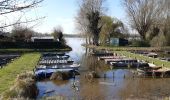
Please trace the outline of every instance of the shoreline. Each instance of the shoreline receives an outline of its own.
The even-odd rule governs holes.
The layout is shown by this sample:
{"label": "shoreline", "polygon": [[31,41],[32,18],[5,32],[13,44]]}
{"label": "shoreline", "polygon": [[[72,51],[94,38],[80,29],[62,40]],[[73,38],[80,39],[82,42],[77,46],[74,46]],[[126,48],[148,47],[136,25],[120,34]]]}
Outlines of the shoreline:
{"label": "shoreline", "polygon": [[[147,50],[150,51],[150,49],[145,47],[138,47],[140,48],[136,47],[133,47],[133,48],[129,47],[130,48],[122,47],[110,47],[98,46],[88,45],[84,45],[85,47],[93,49],[101,50],[106,49],[104,50],[108,50],[112,52],[116,53],[120,55],[122,55],[135,59],[142,60],[146,61],[150,63],[153,63],[158,66],[163,67],[170,68],[170,62],[164,61],[161,60],[157,58],[153,58],[145,56],[139,54],[135,54],[127,51],[134,50],[134,49],[135,48],[135,50],[142,50],[140,49],[145,50],[149,49]],[[158,52],[157,49],[156,51]],[[152,51],[153,53],[153,50]]]}

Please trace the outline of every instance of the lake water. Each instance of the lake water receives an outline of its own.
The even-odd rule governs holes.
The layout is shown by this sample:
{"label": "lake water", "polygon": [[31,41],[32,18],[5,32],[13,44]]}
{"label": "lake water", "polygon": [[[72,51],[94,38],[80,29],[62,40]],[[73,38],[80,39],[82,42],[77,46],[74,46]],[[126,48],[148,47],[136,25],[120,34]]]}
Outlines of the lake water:
{"label": "lake water", "polygon": [[[86,49],[80,45],[86,41],[81,38],[67,38],[67,44],[72,47],[72,51],[67,53],[76,61],[76,62],[81,63],[80,74],[79,76],[76,76],[76,78],[65,81],[50,81],[48,80],[40,82],[36,82],[39,90],[39,94],[37,98],[38,99],[40,99],[44,97],[55,96],[60,96],[67,100],[76,100],[116,100],[129,99],[136,99],[134,100],[141,99],[151,99],[156,100],[161,99],[163,100],[170,97],[170,79],[168,78],[144,78],[134,77],[133,73],[131,72],[134,70],[124,69],[118,69],[110,70],[108,65],[106,65],[102,62],[97,61],[94,57],[90,57],[86,55]],[[93,70],[94,66],[99,73],[101,77],[90,82],[85,78],[85,72],[86,74],[89,70]],[[50,90],[54,91],[50,93],[44,93]],[[76,83],[76,87],[73,87],[73,83]],[[104,73],[106,76],[106,78],[104,78]]]}

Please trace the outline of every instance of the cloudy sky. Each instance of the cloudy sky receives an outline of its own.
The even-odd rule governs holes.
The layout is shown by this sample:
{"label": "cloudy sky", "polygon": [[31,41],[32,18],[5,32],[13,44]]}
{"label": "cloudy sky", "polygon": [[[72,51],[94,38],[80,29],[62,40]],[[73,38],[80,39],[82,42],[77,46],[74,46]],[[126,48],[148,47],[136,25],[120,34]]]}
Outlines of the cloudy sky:
{"label": "cloudy sky", "polygon": [[[79,0],[45,0],[39,5],[40,6],[31,10],[26,13],[25,12],[26,19],[35,18],[37,18],[45,16],[45,19],[44,19],[39,22],[38,23],[34,29],[36,31],[44,33],[48,32],[48,33],[52,31],[54,27],[60,26],[59,25],[63,27],[63,29],[64,33],[71,34],[75,34],[77,33],[75,27],[75,17],[77,14],[79,7],[78,9],[78,5],[77,1]],[[116,17],[121,20],[125,21],[125,15],[124,10],[121,3],[121,0],[106,0],[106,5],[108,9],[107,14],[108,15],[114,17]],[[16,19],[17,16],[14,16],[13,14],[13,18],[7,18],[12,20]]]}

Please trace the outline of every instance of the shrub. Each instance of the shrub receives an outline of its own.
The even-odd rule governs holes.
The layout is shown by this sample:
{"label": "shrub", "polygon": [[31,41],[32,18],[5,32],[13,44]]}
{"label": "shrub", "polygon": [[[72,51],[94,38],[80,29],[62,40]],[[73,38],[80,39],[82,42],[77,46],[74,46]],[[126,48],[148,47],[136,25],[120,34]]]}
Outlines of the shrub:
{"label": "shrub", "polygon": [[148,41],[138,40],[135,40],[131,41],[131,46],[134,47],[149,47],[150,45]]}
{"label": "shrub", "polygon": [[7,99],[11,100],[10,99],[12,100],[15,99],[17,100],[19,98],[23,98],[23,99],[24,100],[24,98],[26,99],[35,99],[38,93],[38,91],[35,80],[33,77],[34,77],[33,74],[34,73],[26,72],[28,73],[23,73],[17,76],[17,79],[15,80],[15,84],[13,85],[14,86],[9,89],[11,90],[6,91],[1,98],[5,100]]}

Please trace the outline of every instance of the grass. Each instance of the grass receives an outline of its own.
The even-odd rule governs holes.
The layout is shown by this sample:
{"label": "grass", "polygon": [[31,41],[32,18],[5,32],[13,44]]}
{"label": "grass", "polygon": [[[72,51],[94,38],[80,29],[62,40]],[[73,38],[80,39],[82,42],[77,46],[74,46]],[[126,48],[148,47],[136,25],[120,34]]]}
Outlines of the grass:
{"label": "grass", "polygon": [[122,47],[108,46],[100,46],[86,45],[82,45],[87,47],[90,48],[94,48],[101,49],[105,49],[117,51],[126,51],[137,50],[150,51],[164,51],[170,49],[170,47]]}
{"label": "grass", "polygon": [[0,69],[0,94],[1,94],[5,91],[9,89],[14,83],[15,79],[16,79],[17,75],[23,72],[25,72],[33,70],[33,69],[36,65],[40,57],[40,53],[27,53],[23,55],[20,58],[16,59],[12,62],[7,65],[2,69]]}
{"label": "grass", "polygon": [[33,52],[49,52],[62,51],[71,51],[72,50],[69,46],[68,48],[54,49],[25,49],[24,48],[22,49],[23,48],[20,49],[15,48],[17,49],[10,48],[12,49],[8,48],[10,49],[0,49],[0,52],[6,53],[11,52],[18,52],[22,53]]}

